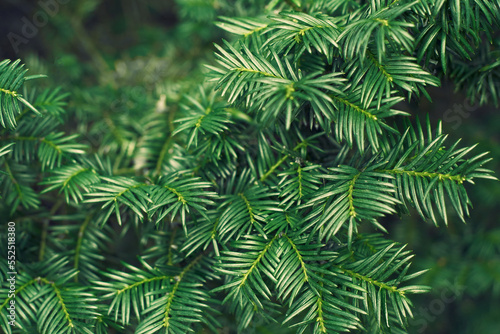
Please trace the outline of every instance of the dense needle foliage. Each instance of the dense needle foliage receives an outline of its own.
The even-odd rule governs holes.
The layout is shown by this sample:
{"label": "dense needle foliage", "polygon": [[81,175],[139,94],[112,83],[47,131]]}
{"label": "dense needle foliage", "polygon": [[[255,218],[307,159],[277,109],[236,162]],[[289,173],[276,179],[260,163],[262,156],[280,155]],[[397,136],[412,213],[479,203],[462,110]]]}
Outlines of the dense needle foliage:
{"label": "dense needle foliage", "polygon": [[[164,51],[173,58],[203,59],[206,65],[202,71],[191,63],[163,64],[161,59],[116,62],[111,72],[108,61],[94,48],[76,16],[92,13],[93,5],[77,7],[68,19],[75,34],[79,34],[94,68],[85,68],[69,55],[58,60],[67,81],[77,81],[84,72],[100,72],[99,85],[69,92],[57,85],[58,77],[49,78],[54,85],[44,84],[44,65],[37,59],[28,59],[36,70],[28,71],[21,60],[0,61],[0,182],[2,233],[7,230],[7,220],[17,223],[17,278],[15,296],[9,297],[6,261],[0,262],[0,326],[7,333],[177,333],[233,330],[253,332],[271,328],[281,332],[316,333],[362,332],[373,333],[407,333],[414,310],[413,295],[428,292],[431,287],[414,282],[427,270],[412,266],[413,252],[387,235],[390,216],[416,215],[422,225],[430,223],[438,227],[467,221],[471,204],[468,192],[476,180],[496,179],[485,165],[491,159],[481,147],[463,145],[459,140],[450,140],[440,124],[423,109],[412,114],[400,106],[431,98],[427,90],[447,80],[464,90],[472,102],[495,105],[500,104],[500,4],[493,0],[357,1],[353,0],[191,1],[177,1],[179,12],[189,24],[176,31],[176,44],[195,31],[203,41],[204,27],[213,23],[228,34],[214,46],[215,58],[190,54],[210,50],[210,46],[177,48]],[[7,306],[12,298],[16,300],[16,326],[9,326]]]}

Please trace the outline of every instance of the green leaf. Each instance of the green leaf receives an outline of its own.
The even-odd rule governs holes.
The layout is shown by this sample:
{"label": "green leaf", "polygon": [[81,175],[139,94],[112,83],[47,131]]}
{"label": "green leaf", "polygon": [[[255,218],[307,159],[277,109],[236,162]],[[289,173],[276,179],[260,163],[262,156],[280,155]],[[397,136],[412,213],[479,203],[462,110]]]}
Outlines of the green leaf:
{"label": "green leaf", "polygon": [[24,69],[24,65],[20,65],[20,61],[19,59],[13,62],[9,60],[4,60],[0,62],[0,124],[5,128],[15,128],[17,124],[17,117],[22,111],[19,102],[27,107],[37,114],[41,114],[29,102],[25,100],[19,92],[23,84],[26,79],[24,75],[28,70]]}

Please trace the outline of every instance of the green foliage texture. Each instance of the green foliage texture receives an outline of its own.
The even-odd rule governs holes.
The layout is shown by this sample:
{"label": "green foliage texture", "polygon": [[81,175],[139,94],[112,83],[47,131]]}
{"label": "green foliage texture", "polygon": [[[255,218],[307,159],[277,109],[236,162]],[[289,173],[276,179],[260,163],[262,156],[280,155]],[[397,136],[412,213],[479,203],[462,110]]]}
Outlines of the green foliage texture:
{"label": "green foliage texture", "polygon": [[[79,37],[90,62],[84,64],[64,49],[66,35],[48,36],[61,56],[53,66],[35,57],[0,61],[0,182],[2,233],[7,232],[7,221],[16,222],[17,283],[14,296],[9,296],[6,262],[0,262],[0,325],[4,333],[205,333],[222,331],[304,333],[408,333],[415,308],[412,299],[431,289],[420,280],[428,268],[412,266],[413,252],[387,234],[392,222],[412,215],[419,225],[437,228],[466,222],[472,205],[468,193],[476,180],[496,180],[486,165],[491,159],[481,146],[466,145],[444,133],[442,124],[422,108],[406,109],[401,106],[432,100],[428,90],[450,81],[474,103],[496,105],[500,104],[500,4],[494,0],[326,0],[214,1],[178,0],[175,7],[182,23],[169,30],[172,41],[155,55],[136,46],[123,61],[110,49],[97,50],[83,24],[100,4],[98,0],[67,5],[50,24],[70,27],[66,33]],[[156,30],[137,30],[141,41],[165,37]],[[15,326],[8,326],[9,300],[16,302]],[[2,253],[8,238],[1,236]]]}

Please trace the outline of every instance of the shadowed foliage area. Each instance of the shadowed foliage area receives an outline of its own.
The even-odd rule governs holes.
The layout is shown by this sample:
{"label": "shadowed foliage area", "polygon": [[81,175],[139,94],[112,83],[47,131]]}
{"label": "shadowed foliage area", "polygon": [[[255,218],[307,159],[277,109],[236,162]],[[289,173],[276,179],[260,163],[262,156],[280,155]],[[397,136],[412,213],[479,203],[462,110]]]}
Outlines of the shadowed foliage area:
{"label": "shadowed foliage area", "polygon": [[348,0],[245,0],[89,1],[43,0],[36,2],[7,0],[0,5],[0,245],[5,256],[0,263],[0,326],[5,333],[446,333],[497,333],[500,295],[500,233],[496,212],[500,190],[494,171],[499,171],[500,37],[500,4],[491,0],[422,1]]}

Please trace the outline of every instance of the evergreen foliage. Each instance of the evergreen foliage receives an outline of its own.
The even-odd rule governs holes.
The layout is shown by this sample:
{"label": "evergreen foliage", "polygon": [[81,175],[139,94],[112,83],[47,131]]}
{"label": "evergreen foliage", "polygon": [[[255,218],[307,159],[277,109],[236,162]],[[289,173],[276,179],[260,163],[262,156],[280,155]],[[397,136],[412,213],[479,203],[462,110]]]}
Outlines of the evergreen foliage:
{"label": "evergreen foliage", "polygon": [[[412,281],[426,271],[411,267],[412,251],[377,231],[386,232],[384,216],[418,214],[422,224],[449,225],[450,210],[465,223],[472,205],[467,192],[477,179],[496,179],[484,165],[492,159],[479,148],[450,141],[423,111],[419,116],[398,109],[401,101],[430,99],[426,89],[448,79],[466,90],[471,100],[498,105],[500,4],[490,0],[432,1],[276,0],[268,1],[243,1],[237,5],[252,7],[242,16],[231,15],[231,1],[219,3],[225,10],[215,24],[229,33],[224,41],[214,45],[215,59],[207,59],[205,83],[178,89],[175,102],[148,104],[126,89],[96,93],[90,89],[73,98],[81,104],[67,105],[72,98],[60,88],[33,88],[44,80],[42,75],[27,76],[21,61],[0,61],[0,176],[1,212],[17,224],[17,281],[15,297],[10,296],[6,281],[0,288],[0,326],[5,333],[177,333],[219,331],[226,312],[234,316],[239,332],[251,330],[256,322],[300,333],[406,333],[413,312],[412,295],[427,292],[431,288]],[[183,14],[211,23],[215,8],[209,1],[177,1]],[[137,259],[115,258],[109,250],[117,239],[133,233]],[[7,305],[13,298],[17,304],[16,326],[9,326]],[[102,95],[120,94],[122,103],[110,109]],[[67,133],[64,125],[72,122],[70,111],[78,124],[75,133]],[[1,263],[0,270],[3,279],[10,270]]]}

